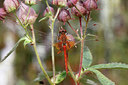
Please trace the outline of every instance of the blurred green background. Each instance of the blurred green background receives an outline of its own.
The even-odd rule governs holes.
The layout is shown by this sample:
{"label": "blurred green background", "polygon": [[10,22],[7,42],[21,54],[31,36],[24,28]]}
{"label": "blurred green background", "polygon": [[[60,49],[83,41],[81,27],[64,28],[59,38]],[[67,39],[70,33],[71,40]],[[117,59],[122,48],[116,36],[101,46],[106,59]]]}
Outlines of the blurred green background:
{"label": "blurred green background", "polygon": [[[128,37],[127,39],[128,33],[128,1],[126,0],[98,0],[99,9],[91,13],[91,20],[88,27],[87,33],[95,34],[97,36],[97,40],[88,40],[90,36],[85,43],[88,46],[92,53],[93,57],[93,65],[96,64],[114,62],[118,62],[127,63],[128,65]],[[23,43],[22,41],[14,53],[7,58],[4,62],[0,64],[0,85],[39,85],[39,82],[34,82],[34,80],[38,75],[39,72],[40,74],[40,70],[35,54],[31,45],[27,45],[24,49]],[[34,26],[37,31],[36,33],[38,51],[42,60],[42,62],[44,66],[47,71],[52,71],[51,53],[50,49],[47,44],[46,46],[44,43],[50,43],[50,30],[48,27],[48,23],[50,23],[46,20],[39,23],[38,21],[42,16],[42,14],[46,6],[46,5],[39,3],[39,5],[34,6],[34,8],[39,15],[39,16]],[[6,19],[5,22],[0,21],[0,57],[1,59],[5,56],[18,40],[20,37],[24,35],[24,32],[21,27],[16,24],[15,20]],[[116,82],[116,85],[127,85],[128,81],[128,75],[127,77],[128,72],[127,70],[121,69],[115,69],[111,70],[101,70],[102,73],[110,79],[115,82]],[[77,48],[72,48],[69,52],[69,61],[73,70],[73,71],[78,72],[79,64],[80,49],[80,45],[78,43]],[[56,71],[61,71],[65,70],[64,63],[64,58],[63,53],[57,55],[57,50],[55,50],[55,55]],[[60,84],[58,85],[73,85],[73,80],[69,77]],[[71,25],[75,28],[79,28],[79,23],[77,19],[76,20],[72,20],[70,21]],[[56,23],[56,27],[55,31],[57,35],[57,33],[59,29],[58,28],[63,24],[57,21]],[[92,77],[91,79],[98,83],[96,84],[99,85],[101,84],[96,80],[96,76],[91,74],[88,75]],[[66,23],[66,28],[68,32],[69,33],[73,34],[73,33],[69,26]],[[44,85],[48,85],[47,81],[43,79]],[[0,7],[3,7],[3,0],[1,0],[0,5]],[[83,29],[85,25],[83,21]],[[14,14],[10,14],[11,17]],[[96,24],[96,26],[93,25]]]}

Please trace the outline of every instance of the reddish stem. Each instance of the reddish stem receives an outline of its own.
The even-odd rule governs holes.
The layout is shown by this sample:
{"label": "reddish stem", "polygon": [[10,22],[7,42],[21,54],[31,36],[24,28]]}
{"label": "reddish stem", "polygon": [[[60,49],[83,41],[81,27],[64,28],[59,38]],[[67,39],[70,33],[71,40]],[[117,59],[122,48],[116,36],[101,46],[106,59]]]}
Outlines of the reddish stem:
{"label": "reddish stem", "polygon": [[67,66],[68,59],[68,55],[66,49],[66,45],[63,46],[63,47],[65,60],[65,67],[67,75],[68,73],[68,64]]}
{"label": "reddish stem", "polygon": [[80,26],[81,38],[83,37],[82,25],[81,21],[81,17],[79,17]]}
{"label": "reddish stem", "polygon": [[83,55],[84,42],[84,39],[82,39],[81,42],[81,55],[80,62],[79,73],[78,77],[79,79],[80,75],[82,67]]}
{"label": "reddish stem", "polygon": [[[81,17],[79,17],[80,26],[81,36],[81,56],[80,61],[79,72],[78,79],[80,76],[82,67],[83,55],[84,42],[83,33],[81,20]],[[79,81],[77,84],[79,85]]]}

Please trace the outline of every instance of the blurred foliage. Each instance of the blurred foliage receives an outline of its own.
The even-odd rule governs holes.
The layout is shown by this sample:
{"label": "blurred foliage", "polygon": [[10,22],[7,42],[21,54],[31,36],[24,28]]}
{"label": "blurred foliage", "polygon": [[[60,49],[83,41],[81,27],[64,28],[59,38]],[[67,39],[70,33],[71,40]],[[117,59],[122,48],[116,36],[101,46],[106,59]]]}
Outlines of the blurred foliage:
{"label": "blurred foliage", "polygon": [[[23,43],[20,43],[20,45],[16,50],[16,56],[14,61],[15,75],[17,77],[16,81],[16,85],[39,85],[38,82],[37,82],[32,81],[36,78],[38,73],[40,72],[36,64],[35,65],[36,57],[31,47],[31,45],[27,45],[24,49]],[[128,33],[128,10],[128,1],[126,0],[121,0],[120,10],[121,10],[120,16],[117,17],[120,18],[120,23],[115,25],[113,29],[114,29],[113,31],[115,40],[114,43],[111,44],[111,46],[107,46],[111,49],[110,55],[111,54],[110,58],[110,62],[120,62],[127,63],[128,65],[128,37],[127,39]],[[102,27],[98,27],[100,28],[97,30],[88,29],[88,33],[92,33],[97,35],[98,37],[98,41],[86,41],[86,43],[85,43],[89,48],[92,53],[94,60],[93,64],[103,63],[107,62],[105,60],[105,48],[104,33]],[[108,78],[115,82],[119,85],[127,85],[128,81],[127,82],[128,77],[127,74],[127,70],[121,70],[117,69],[119,70],[101,70]],[[70,50],[69,53],[69,60],[73,71],[78,72],[80,51],[79,49],[80,45],[78,43],[77,48],[77,50],[75,47]],[[37,20],[37,21],[34,25],[35,29],[36,29],[42,32],[48,33],[49,31],[49,29],[47,25],[48,24],[47,20],[38,23],[38,21],[42,16],[41,12],[42,13],[44,9],[44,5],[43,8],[41,3],[41,8],[38,10],[41,10],[40,16]],[[64,60],[63,53],[58,55],[56,53],[58,51],[55,51],[56,68],[56,71],[61,71],[65,70],[64,67]],[[2,22],[0,22],[0,37],[1,35],[0,42],[0,52],[4,47],[4,41],[3,37],[5,32],[9,30],[3,26]],[[48,51],[47,56],[43,60],[47,68],[47,70],[52,70],[51,59],[50,51]],[[91,21],[97,21],[95,22],[100,23],[99,17],[99,11],[97,10],[96,12],[92,12],[91,16],[93,20]],[[72,85],[72,83],[74,83],[72,79],[67,77],[60,85],[67,85],[70,81],[70,85]],[[73,24],[72,22],[78,22],[74,20],[70,22],[73,26],[76,26],[78,24]],[[89,80],[93,80],[97,83],[99,82],[95,80],[96,78],[95,76],[91,76],[95,79],[91,79]],[[71,32],[70,27],[69,29],[67,29],[70,34]],[[44,83],[47,83],[47,81],[43,79]],[[2,2],[1,0],[0,5],[2,7]],[[20,38],[16,37],[16,41]],[[18,36],[18,34],[15,35]],[[90,76],[92,75],[90,74],[89,74]]]}

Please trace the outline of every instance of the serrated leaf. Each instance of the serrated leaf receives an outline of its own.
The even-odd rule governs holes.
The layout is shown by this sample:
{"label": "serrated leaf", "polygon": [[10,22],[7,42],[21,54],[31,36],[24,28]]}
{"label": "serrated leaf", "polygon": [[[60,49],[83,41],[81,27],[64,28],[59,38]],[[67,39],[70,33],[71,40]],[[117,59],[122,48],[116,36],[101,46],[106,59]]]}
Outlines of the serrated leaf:
{"label": "serrated leaf", "polygon": [[84,48],[83,59],[82,66],[84,69],[88,67],[92,64],[92,55],[88,47],[86,47]]}
{"label": "serrated leaf", "polygon": [[115,85],[115,83],[106,77],[99,71],[95,69],[90,68],[86,69],[95,73],[98,79],[101,83],[103,85]]}
{"label": "serrated leaf", "polygon": [[32,42],[26,35],[24,43],[24,47],[28,44]]}
{"label": "serrated leaf", "polygon": [[55,83],[58,84],[63,81],[66,77],[66,72],[64,70],[63,72],[56,75],[56,79]]}
{"label": "serrated leaf", "polygon": [[128,64],[116,63],[110,63],[106,64],[100,64],[92,66],[91,67],[91,68],[98,69],[105,69],[118,68],[124,68],[128,69]]}
{"label": "serrated leaf", "polygon": [[0,62],[2,62],[14,51],[17,47],[21,41],[25,40],[25,37],[22,37],[15,45],[8,53]]}

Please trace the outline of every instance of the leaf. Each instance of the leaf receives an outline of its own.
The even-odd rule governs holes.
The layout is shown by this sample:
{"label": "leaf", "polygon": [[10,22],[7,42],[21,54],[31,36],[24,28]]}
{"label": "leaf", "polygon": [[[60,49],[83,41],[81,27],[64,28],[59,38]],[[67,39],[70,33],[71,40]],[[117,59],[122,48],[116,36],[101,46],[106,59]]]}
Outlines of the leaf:
{"label": "leaf", "polygon": [[84,69],[88,67],[92,64],[92,55],[88,47],[86,47],[84,48],[83,59],[82,66]]}
{"label": "leaf", "polygon": [[24,43],[24,47],[29,43],[33,42],[26,36],[25,39]]}
{"label": "leaf", "polygon": [[[38,82],[43,80],[44,78],[45,80],[45,76],[43,72],[42,72],[38,74],[37,78],[34,79],[35,82]],[[53,73],[52,71],[48,71],[47,73],[49,77],[52,77]]]}
{"label": "leaf", "polygon": [[128,69],[128,64],[116,63],[109,63],[107,64],[100,64],[91,66],[90,68],[99,69],[105,69],[118,68],[124,68]]}
{"label": "leaf", "polygon": [[25,37],[22,37],[15,45],[9,52],[0,62],[2,62],[14,51],[17,47],[21,41],[25,40]]}
{"label": "leaf", "polygon": [[95,69],[90,68],[86,69],[95,73],[98,79],[101,83],[103,85],[114,85],[116,84],[102,74],[101,72]]}
{"label": "leaf", "polygon": [[55,83],[58,84],[63,81],[66,77],[66,71],[63,71],[63,72],[57,75],[56,74],[56,79]]}
{"label": "leaf", "polygon": [[92,80],[88,79],[87,78],[87,82],[86,83],[90,85],[99,85],[97,83]]}
{"label": "leaf", "polygon": [[98,80],[90,76],[85,75],[84,74],[80,80],[80,83],[82,83],[82,85],[98,85],[97,80],[98,82]]}
{"label": "leaf", "polygon": [[[64,70],[62,73],[57,72],[55,72],[59,74],[56,74],[56,79],[55,83],[57,84],[63,81],[66,77],[66,72]],[[36,82],[43,81],[41,80],[45,79],[45,75],[41,72],[42,73],[39,73],[37,78],[33,80]],[[49,77],[52,77],[53,76],[53,72],[52,71],[48,71],[47,73]],[[50,79],[53,81],[53,78]]]}

